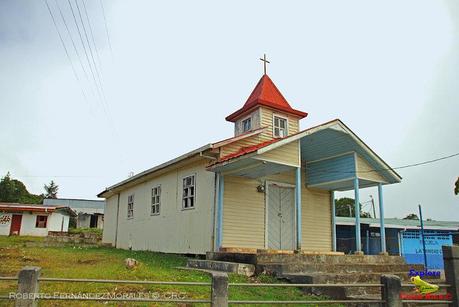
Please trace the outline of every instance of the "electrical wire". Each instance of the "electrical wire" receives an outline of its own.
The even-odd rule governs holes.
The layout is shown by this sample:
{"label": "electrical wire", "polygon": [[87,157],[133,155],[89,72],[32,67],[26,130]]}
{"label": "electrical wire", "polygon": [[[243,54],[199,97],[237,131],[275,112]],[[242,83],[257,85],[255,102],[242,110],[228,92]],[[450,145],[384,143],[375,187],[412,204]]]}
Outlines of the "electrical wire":
{"label": "electrical wire", "polygon": [[83,64],[83,62],[81,56],[79,52],[67,23],[60,6],[58,2],[58,0],[55,0],[56,5],[58,9],[63,23],[69,36],[73,46],[75,52],[79,60],[80,65],[82,70],[85,75],[87,81],[90,82],[88,74]]}
{"label": "electrical wire", "polygon": [[[323,170],[325,171],[317,170],[313,170],[313,172],[322,173],[341,173],[346,174],[367,173],[377,172],[388,171],[392,171],[398,169],[403,169],[420,166],[437,162],[443,160],[459,156],[459,153],[455,153],[453,154],[434,159],[416,163],[404,165],[396,167],[390,168],[382,168],[369,170],[355,171],[339,171]],[[306,166],[306,170],[307,169],[311,170],[311,168]]]}
{"label": "electrical wire", "polygon": [[110,50],[113,59],[113,51],[112,47],[109,33],[108,29],[108,25],[107,23],[105,11],[103,3],[103,0],[99,0],[102,11],[105,27],[107,39]]}
{"label": "electrical wire", "polygon": [[89,104],[89,102],[82,86],[82,83],[78,75],[74,65],[64,41],[56,22],[54,15],[51,9],[47,0],[44,0],[45,3],[52,20],[59,37],[60,40],[64,49],[66,55],[71,65],[72,69],[73,72],[78,84],[79,84],[80,89],[85,101]]}

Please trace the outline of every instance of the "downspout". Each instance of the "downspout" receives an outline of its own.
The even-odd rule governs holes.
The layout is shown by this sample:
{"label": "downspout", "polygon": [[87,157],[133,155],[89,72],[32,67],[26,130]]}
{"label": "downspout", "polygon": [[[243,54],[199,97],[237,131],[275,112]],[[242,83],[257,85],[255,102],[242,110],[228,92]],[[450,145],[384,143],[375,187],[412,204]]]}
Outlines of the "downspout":
{"label": "downspout", "polygon": [[116,249],[117,245],[118,232],[119,216],[120,199],[120,193],[118,193],[117,196],[118,196],[117,201],[117,207],[116,220],[115,237],[115,246],[114,246]]}

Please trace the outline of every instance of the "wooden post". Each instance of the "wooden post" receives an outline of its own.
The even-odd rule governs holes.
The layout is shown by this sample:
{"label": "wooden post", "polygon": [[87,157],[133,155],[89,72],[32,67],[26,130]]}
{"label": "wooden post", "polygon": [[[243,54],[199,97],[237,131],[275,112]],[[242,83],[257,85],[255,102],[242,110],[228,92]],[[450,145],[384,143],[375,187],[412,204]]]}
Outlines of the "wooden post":
{"label": "wooden post", "polygon": [[452,245],[454,246],[442,246],[443,257],[444,263],[444,267],[446,283],[450,285],[448,291],[452,296],[452,304],[449,306],[459,306],[459,246]]}
{"label": "wooden post", "polygon": [[354,179],[354,187],[355,207],[355,236],[356,248],[355,253],[358,254],[362,254],[361,243],[361,239],[360,218],[360,213],[359,192],[359,180],[357,176]]}
{"label": "wooden post", "polygon": [[218,272],[212,272],[212,276],[211,297],[211,307],[228,307],[228,276],[226,273]]}
{"label": "wooden post", "polygon": [[335,195],[335,191],[331,191],[331,197],[332,215],[332,249],[335,253],[337,250],[337,246],[336,227],[336,206]]}
{"label": "wooden post", "polygon": [[36,307],[37,305],[39,290],[39,286],[38,279],[40,275],[41,268],[37,267],[25,267],[19,272],[18,279],[18,290],[16,296],[16,300],[15,307]]}
{"label": "wooden post", "polygon": [[401,280],[398,276],[392,275],[381,275],[381,284],[383,285],[381,291],[381,299],[385,301],[385,306],[390,307],[403,307],[402,301],[400,297],[401,287]]}
{"label": "wooden post", "polygon": [[302,247],[302,214],[301,193],[301,167],[297,167],[296,169],[295,178],[295,196],[296,218],[296,245],[298,251],[300,251]]}

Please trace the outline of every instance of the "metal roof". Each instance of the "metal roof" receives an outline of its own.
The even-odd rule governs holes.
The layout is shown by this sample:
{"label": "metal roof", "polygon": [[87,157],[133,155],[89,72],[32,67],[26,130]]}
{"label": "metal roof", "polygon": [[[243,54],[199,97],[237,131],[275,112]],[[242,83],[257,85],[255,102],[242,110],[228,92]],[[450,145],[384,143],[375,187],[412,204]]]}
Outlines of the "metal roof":
{"label": "metal roof", "polygon": [[[413,229],[420,229],[420,221],[418,220],[401,219],[395,218],[384,218],[385,228]],[[459,230],[459,221],[443,221],[425,220],[424,225],[425,229],[434,230]],[[336,225],[355,225],[355,217],[336,217]],[[380,227],[380,220],[373,218],[360,218],[360,224],[367,224],[371,227]]]}

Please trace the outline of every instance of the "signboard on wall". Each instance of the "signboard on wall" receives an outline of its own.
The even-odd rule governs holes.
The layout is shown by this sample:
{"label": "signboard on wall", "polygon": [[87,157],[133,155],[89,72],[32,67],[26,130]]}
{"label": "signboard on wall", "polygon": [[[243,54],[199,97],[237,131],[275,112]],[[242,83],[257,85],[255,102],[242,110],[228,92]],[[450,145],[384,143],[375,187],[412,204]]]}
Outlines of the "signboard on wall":
{"label": "signboard on wall", "polygon": [[[443,264],[442,245],[452,246],[452,234],[436,232],[425,232],[425,241],[427,260],[427,265],[429,269],[443,269]],[[421,239],[420,231],[406,231],[401,233],[402,253],[408,264],[423,264],[424,262],[422,238]]]}
{"label": "signboard on wall", "polygon": [[9,227],[11,223],[12,215],[10,214],[0,213],[0,227]]}
{"label": "signboard on wall", "polygon": [[0,235],[9,235],[12,221],[12,214],[8,213],[0,213]]}

